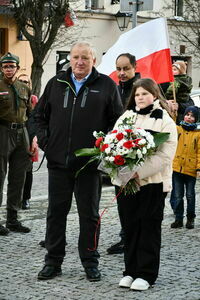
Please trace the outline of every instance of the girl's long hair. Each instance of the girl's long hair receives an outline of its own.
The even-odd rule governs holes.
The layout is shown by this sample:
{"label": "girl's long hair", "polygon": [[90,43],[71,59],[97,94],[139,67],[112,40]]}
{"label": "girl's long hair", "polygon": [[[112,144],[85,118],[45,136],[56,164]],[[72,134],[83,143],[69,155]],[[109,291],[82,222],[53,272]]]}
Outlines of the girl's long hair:
{"label": "girl's long hair", "polygon": [[128,110],[136,108],[135,97],[136,90],[140,87],[144,88],[146,90],[150,93],[157,99],[159,100],[159,103],[162,108],[166,110],[171,117],[172,117],[171,113],[166,100],[162,97],[160,90],[156,82],[150,78],[141,78],[134,82],[132,91],[128,102],[126,108]]}

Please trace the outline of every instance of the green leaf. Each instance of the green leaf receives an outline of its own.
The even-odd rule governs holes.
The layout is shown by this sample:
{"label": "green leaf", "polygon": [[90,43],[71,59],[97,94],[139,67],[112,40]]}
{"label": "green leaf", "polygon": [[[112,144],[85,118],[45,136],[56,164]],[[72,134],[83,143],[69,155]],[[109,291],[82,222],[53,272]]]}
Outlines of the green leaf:
{"label": "green leaf", "polygon": [[100,152],[99,148],[81,148],[83,149],[79,149],[74,152],[76,156],[92,156],[99,155],[100,153]]}
{"label": "green leaf", "polygon": [[165,133],[161,132],[159,133],[155,133],[153,134],[155,146],[157,147],[163,143],[168,140],[170,133]]}
{"label": "green leaf", "polygon": [[99,156],[92,156],[94,157],[90,158],[90,160],[80,169],[76,172],[75,177],[77,177],[82,170],[88,165],[92,162],[96,160],[99,160]]}

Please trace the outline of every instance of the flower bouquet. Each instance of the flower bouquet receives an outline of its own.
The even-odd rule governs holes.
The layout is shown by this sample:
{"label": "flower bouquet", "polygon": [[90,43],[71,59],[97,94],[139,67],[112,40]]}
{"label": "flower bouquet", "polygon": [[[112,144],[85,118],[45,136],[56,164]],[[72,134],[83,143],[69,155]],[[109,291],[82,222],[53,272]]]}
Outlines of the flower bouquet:
{"label": "flower bouquet", "polygon": [[88,162],[89,163],[97,158],[100,163],[98,168],[109,175],[113,184],[120,186],[124,189],[125,193],[134,193],[138,191],[139,187],[135,179],[132,179],[133,175],[144,162],[146,158],[154,153],[157,147],[168,139],[169,133],[160,133],[152,132],[139,128],[134,127],[136,115],[133,111],[127,111],[124,117],[118,120],[115,129],[107,134],[95,131],[93,134],[96,138],[95,147],[93,148],[80,149],[75,152],[76,156],[93,156]]}

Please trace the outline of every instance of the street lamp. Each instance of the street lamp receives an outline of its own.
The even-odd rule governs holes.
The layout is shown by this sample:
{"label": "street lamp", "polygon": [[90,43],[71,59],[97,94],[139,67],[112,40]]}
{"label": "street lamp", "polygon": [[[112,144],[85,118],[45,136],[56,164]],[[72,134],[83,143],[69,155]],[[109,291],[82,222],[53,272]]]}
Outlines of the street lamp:
{"label": "street lamp", "polygon": [[122,31],[128,27],[129,22],[132,15],[128,13],[121,13],[119,10],[115,15],[119,29]]}

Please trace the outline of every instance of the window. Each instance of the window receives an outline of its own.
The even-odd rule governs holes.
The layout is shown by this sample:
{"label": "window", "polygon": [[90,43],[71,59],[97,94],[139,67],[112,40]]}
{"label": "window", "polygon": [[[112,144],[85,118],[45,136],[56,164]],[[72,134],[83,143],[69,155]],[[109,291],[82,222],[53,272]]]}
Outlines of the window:
{"label": "window", "polygon": [[175,0],[175,16],[183,16],[183,0]]}
{"label": "window", "polygon": [[67,63],[69,63],[69,51],[58,51],[56,52],[57,58],[56,69],[56,73],[60,72],[63,68],[64,71],[66,66],[67,68]]}
{"label": "window", "polygon": [[104,0],[86,0],[85,3],[85,8],[88,9],[95,9],[93,10],[98,9],[104,9]]}
{"label": "window", "polygon": [[0,28],[0,56],[4,55],[7,51],[8,47],[8,29],[6,28]]}

